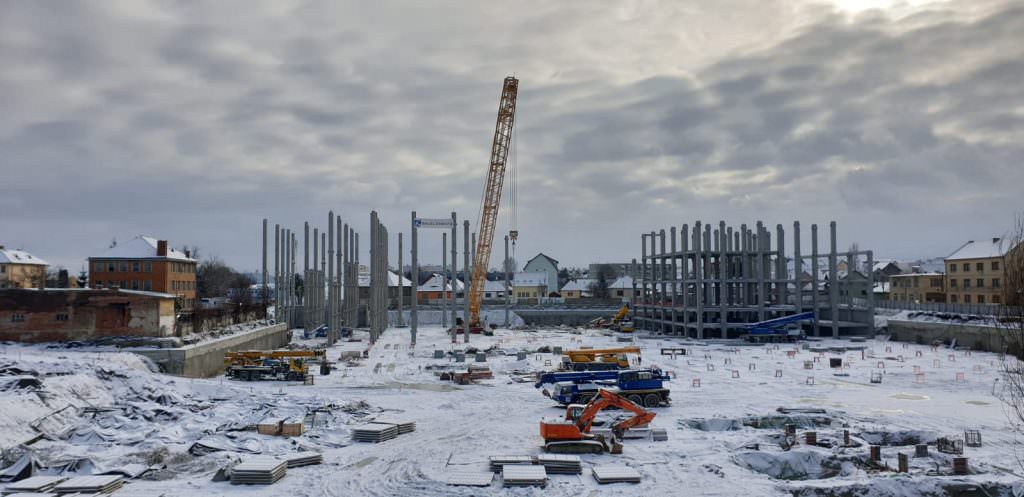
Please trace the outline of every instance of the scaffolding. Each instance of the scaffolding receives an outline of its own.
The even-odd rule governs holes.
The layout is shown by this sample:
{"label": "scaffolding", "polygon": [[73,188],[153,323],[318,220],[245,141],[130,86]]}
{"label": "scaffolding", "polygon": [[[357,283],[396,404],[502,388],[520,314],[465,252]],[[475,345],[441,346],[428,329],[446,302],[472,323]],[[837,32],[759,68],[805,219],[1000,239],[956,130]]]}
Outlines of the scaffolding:
{"label": "scaffolding", "polygon": [[[774,246],[771,232],[759,220],[751,230],[745,223],[736,230],[721,220],[717,228],[697,221],[690,230],[689,225],[641,234],[642,258],[633,273],[639,275],[634,284],[633,305],[637,329],[698,339],[715,338],[738,338],[746,332],[746,325],[808,311],[814,312],[816,318],[805,326],[810,336],[874,336],[873,251],[855,249],[844,252],[836,251],[836,222],[830,222],[830,246],[828,252],[818,252],[818,225],[811,224],[811,253],[805,256],[801,251],[800,222],[793,222],[793,253],[788,257],[785,251],[785,234],[782,224],[777,225]],[[861,256],[866,258],[866,266],[859,266]]]}

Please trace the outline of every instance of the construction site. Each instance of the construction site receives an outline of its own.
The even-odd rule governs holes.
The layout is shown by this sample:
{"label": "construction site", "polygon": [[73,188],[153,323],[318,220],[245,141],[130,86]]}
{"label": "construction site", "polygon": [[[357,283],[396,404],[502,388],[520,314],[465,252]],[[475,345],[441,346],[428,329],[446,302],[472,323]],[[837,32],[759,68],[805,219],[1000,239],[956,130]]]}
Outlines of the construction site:
{"label": "construction site", "polygon": [[[260,496],[636,495],[895,496],[1020,496],[1022,476],[1012,457],[1018,434],[1007,422],[998,384],[1003,356],[945,342],[896,341],[877,331],[873,275],[854,271],[863,261],[872,266],[872,250],[837,251],[837,223],[828,224],[828,249],[819,248],[818,224],[810,224],[810,248],[802,247],[801,222],[793,222],[789,250],[784,226],[708,224],[700,221],[641,234],[632,265],[634,291],[582,325],[529,326],[509,303],[484,305],[484,289],[496,239],[505,238],[505,261],[520,234],[514,223],[499,237],[497,225],[515,120],[519,80],[509,76],[503,82],[479,212],[474,216],[425,218],[413,211],[407,233],[375,211],[347,218],[332,210],[294,228],[265,217],[261,227],[262,292],[271,317],[232,334],[185,346],[54,345],[5,343],[0,348],[0,486],[3,495]],[[405,304],[405,285],[417,296],[421,246],[429,229],[442,230],[444,274],[461,268],[468,281],[464,297],[441,295],[439,303],[422,310],[416,298]],[[369,219],[362,252],[355,220]],[[412,270],[408,281],[399,270],[408,256]],[[366,299],[360,300],[360,277],[368,279]]]}

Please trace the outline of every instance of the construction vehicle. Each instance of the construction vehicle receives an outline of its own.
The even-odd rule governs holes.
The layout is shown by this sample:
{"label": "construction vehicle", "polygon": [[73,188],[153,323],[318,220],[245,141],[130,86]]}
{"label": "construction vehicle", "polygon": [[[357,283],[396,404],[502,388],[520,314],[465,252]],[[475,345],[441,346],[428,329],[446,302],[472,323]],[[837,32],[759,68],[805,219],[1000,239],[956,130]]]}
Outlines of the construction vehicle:
{"label": "construction vehicle", "polygon": [[815,319],[815,312],[805,312],[749,324],[745,325],[746,333],[743,337],[745,340],[753,342],[794,342],[806,337],[799,326],[793,327],[791,325],[804,321]]}
{"label": "construction vehicle", "polygon": [[640,370],[595,371],[579,372],[554,372],[541,374],[534,388],[544,387],[543,394],[560,404],[565,405],[588,402],[602,389],[611,390],[638,405],[642,405],[648,408],[655,408],[670,403],[670,390],[664,386],[664,382],[671,381],[670,377],[658,369]]}
{"label": "construction vehicle", "polygon": [[[586,404],[572,404],[567,407],[564,420],[541,420],[540,425],[540,433],[545,442],[544,451],[555,453],[599,453],[610,452],[614,454],[621,453],[622,447],[617,440],[622,439],[626,430],[635,427],[645,425],[654,419],[656,414],[641,407],[626,398],[603,388]],[[627,419],[615,422],[611,425],[612,435],[611,440],[590,433],[598,413],[612,407],[617,407],[635,414]]]}
{"label": "construction vehicle", "polygon": [[601,317],[590,321],[589,326],[596,328],[608,328],[616,331],[625,332],[634,332],[634,326],[632,321],[625,319],[631,310],[627,302],[610,320]]}
{"label": "construction vehicle", "polygon": [[[484,286],[490,260],[493,239],[494,235],[512,134],[519,82],[516,77],[505,77],[499,105],[495,131],[492,144],[488,173],[484,188],[480,211],[478,218],[477,243],[473,258],[472,274],[469,291],[469,315],[468,330],[472,333],[480,333],[485,327],[480,319],[480,310],[484,295]],[[510,235],[514,241],[519,232],[513,230]]]}
{"label": "construction vehicle", "polygon": [[275,351],[260,351],[226,352],[224,360],[227,377],[247,381],[271,380],[304,381],[309,374],[308,362],[312,360],[325,361],[326,355],[325,350],[279,350]]}
{"label": "construction vehicle", "polygon": [[600,349],[586,349],[572,350],[563,352],[561,369],[569,371],[584,371],[607,370],[628,369],[630,366],[628,354],[640,354],[640,347],[626,347],[622,348]]}

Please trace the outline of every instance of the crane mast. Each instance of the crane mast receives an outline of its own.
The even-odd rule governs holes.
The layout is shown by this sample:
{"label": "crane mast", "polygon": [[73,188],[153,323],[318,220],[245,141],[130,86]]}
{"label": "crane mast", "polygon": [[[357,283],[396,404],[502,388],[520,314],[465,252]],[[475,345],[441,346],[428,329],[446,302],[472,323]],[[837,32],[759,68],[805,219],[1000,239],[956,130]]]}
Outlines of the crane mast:
{"label": "crane mast", "polygon": [[484,285],[490,259],[492,244],[495,231],[502,190],[513,127],[518,87],[518,79],[510,76],[505,78],[498,110],[496,125],[491,152],[489,169],[483,193],[477,243],[473,266],[469,297],[470,316],[466,331],[481,327],[480,310],[484,294]]}

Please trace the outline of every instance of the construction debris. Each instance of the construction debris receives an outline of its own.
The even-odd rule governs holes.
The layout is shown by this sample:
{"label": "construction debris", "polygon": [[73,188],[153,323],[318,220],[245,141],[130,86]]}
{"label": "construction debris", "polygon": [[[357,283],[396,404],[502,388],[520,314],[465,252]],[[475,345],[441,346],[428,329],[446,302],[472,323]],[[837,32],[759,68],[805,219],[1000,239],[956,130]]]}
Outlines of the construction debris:
{"label": "construction debris", "polygon": [[490,469],[494,472],[501,472],[506,465],[533,465],[535,460],[533,456],[525,456],[503,455],[501,456],[491,456],[489,459]]}
{"label": "construction debris", "polygon": [[599,484],[620,483],[640,483],[641,479],[641,475],[633,468],[623,465],[607,465],[605,466],[595,466],[592,470],[595,479]]}

